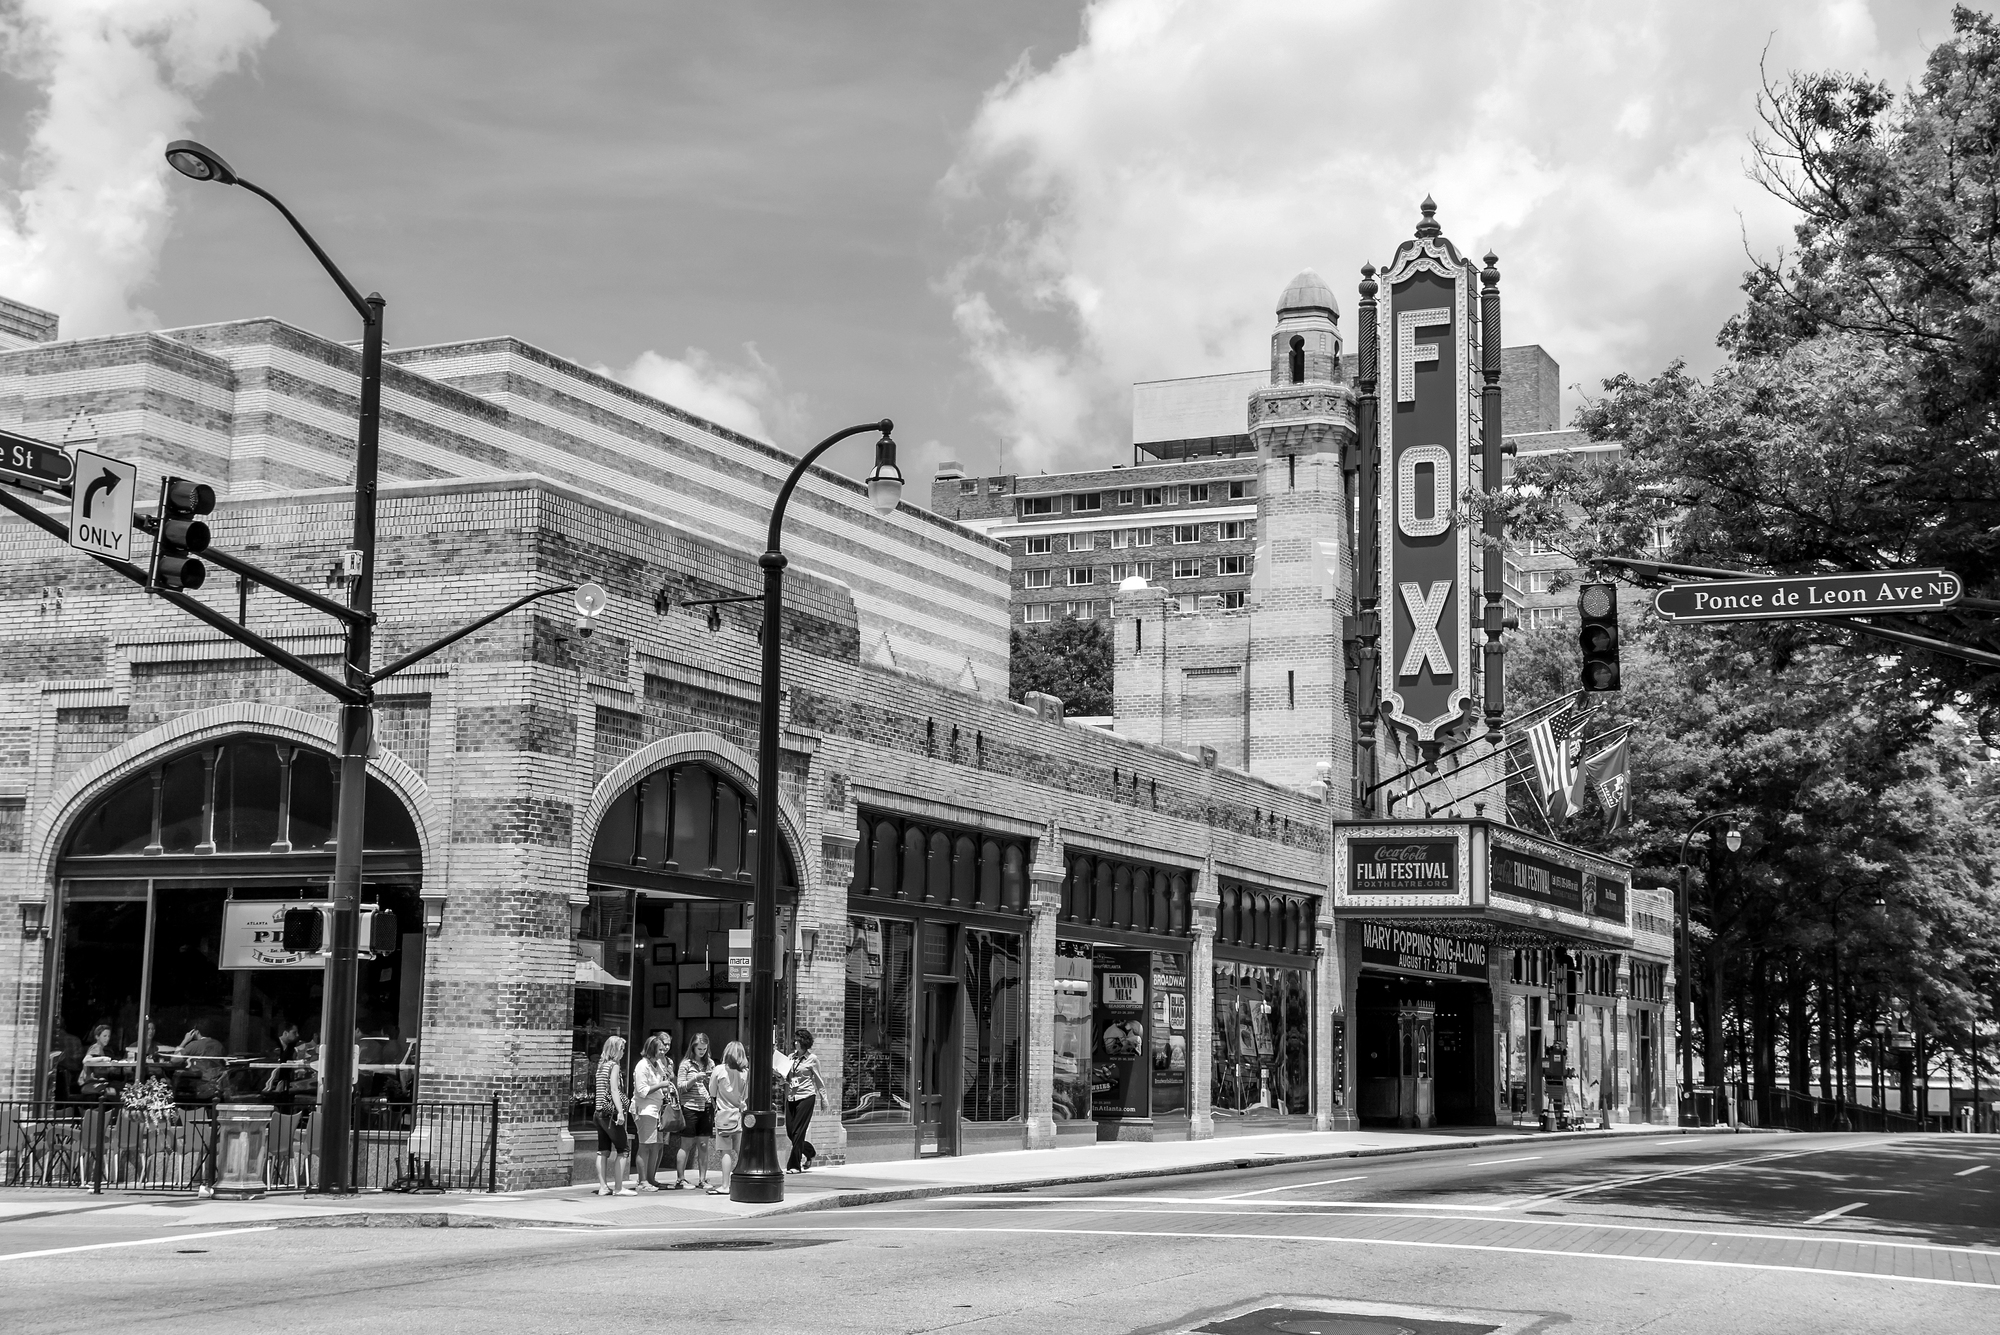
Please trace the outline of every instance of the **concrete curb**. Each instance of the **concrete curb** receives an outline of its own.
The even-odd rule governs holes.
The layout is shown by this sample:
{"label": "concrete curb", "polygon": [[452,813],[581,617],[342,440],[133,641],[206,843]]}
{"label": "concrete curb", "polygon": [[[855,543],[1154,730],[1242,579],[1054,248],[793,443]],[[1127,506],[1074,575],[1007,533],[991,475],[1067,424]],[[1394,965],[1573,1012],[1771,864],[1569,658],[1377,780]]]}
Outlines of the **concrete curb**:
{"label": "concrete curb", "polygon": [[[1276,1155],[1256,1155],[1220,1161],[1083,1174],[1070,1174],[998,1183],[933,1184],[903,1188],[866,1189],[781,1205],[742,1218],[760,1218],[872,1204],[970,1194],[1027,1191],[1050,1187],[1193,1175],[1247,1168],[1443,1152],[1449,1150],[1488,1148],[1565,1141],[1635,1138],[1640,1133],[1594,1130],[1466,1138],[1441,1143]],[[1659,1127],[1660,1135],[1790,1134],[1775,1128],[1693,1128]]]}

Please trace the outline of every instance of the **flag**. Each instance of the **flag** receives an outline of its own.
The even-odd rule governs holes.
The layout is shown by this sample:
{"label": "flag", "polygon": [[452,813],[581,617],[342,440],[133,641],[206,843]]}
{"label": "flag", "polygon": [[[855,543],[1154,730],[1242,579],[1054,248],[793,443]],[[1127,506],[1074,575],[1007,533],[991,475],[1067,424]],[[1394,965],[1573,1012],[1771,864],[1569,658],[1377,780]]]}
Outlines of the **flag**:
{"label": "flag", "polygon": [[1551,821],[1563,819],[1580,809],[1584,797],[1577,759],[1577,743],[1575,738],[1581,719],[1575,700],[1571,700],[1529,728],[1528,737],[1548,817]]}
{"label": "flag", "polygon": [[1585,783],[1605,813],[1607,822],[1607,832],[1616,832],[1629,823],[1631,802],[1629,729],[1613,743],[1586,760],[1583,765]]}

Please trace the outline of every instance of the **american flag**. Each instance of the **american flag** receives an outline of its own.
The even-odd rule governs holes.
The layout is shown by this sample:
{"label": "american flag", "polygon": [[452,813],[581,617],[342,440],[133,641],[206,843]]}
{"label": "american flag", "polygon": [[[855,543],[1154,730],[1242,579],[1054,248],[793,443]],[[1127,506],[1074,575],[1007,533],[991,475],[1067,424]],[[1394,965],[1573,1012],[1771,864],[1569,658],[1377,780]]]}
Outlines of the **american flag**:
{"label": "american flag", "polygon": [[1584,797],[1581,771],[1577,761],[1582,712],[1573,698],[1529,728],[1528,737],[1542,793],[1550,821],[1564,819],[1581,808]]}

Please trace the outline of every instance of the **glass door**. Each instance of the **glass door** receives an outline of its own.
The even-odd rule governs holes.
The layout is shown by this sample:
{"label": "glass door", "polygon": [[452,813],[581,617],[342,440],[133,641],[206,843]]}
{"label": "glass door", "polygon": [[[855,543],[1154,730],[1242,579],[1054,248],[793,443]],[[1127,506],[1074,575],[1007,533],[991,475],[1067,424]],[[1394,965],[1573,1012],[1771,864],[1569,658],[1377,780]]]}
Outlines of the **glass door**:
{"label": "glass door", "polygon": [[959,1090],[956,1078],[958,1041],[955,1023],[959,988],[956,982],[927,977],[922,985],[918,1012],[919,1050],[917,1067],[916,1112],[919,1155],[954,1155],[958,1153]]}

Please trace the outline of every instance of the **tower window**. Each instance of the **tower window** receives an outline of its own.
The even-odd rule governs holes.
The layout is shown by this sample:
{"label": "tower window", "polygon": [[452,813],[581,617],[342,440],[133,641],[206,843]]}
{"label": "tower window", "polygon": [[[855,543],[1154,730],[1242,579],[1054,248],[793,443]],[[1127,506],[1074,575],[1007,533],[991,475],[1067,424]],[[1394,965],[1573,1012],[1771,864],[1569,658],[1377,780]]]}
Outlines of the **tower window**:
{"label": "tower window", "polygon": [[1294,334],[1290,340],[1290,375],[1291,383],[1298,384],[1305,380],[1305,357],[1303,336]]}
{"label": "tower window", "polygon": [[1295,670],[1287,670],[1288,709],[1295,709],[1296,705],[1295,692]]}

